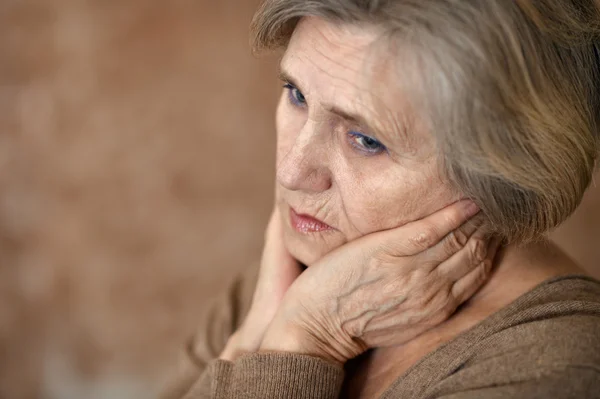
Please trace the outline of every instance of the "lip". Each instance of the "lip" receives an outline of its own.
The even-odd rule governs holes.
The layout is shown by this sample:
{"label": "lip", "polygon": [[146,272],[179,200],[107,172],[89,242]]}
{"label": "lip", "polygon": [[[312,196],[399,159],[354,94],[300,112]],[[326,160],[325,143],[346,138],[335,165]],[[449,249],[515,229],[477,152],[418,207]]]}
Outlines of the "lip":
{"label": "lip", "polygon": [[298,232],[302,234],[307,234],[321,232],[330,231],[334,230],[334,228],[323,222],[309,215],[303,214],[299,214],[290,206],[290,218],[291,226]]}

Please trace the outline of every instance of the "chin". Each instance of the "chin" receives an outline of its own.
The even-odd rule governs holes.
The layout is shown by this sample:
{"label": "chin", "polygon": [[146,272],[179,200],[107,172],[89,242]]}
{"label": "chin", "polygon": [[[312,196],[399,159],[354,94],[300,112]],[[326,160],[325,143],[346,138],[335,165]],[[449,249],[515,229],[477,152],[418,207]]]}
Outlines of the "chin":
{"label": "chin", "polygon": [[340,245],[335,245],[327,244],[322,238],[317,235],[308,236],[296,233],[295,231],[288,231],[290,230],[284,232],[283,239],[285,247],[292,257],[304,265],[308,267],[315,264],[330,252]]}
{"label": "chin", "polygon": [[294,235],[286,234],[284,238],[284,245],[292,257],[304,265],[309,267],[319,261],[325,255],[333,249],[328,250],[324,249],[320,246],[313,243],[309,243],[298,237],[294,237]]}

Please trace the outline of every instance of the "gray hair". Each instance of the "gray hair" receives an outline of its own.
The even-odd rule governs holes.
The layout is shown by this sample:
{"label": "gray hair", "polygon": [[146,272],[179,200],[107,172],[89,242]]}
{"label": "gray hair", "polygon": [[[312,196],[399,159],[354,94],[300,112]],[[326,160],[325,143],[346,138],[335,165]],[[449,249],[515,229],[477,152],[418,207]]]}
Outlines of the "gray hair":
{"label": "gray hair", "polygon": [[439,148],[442,174],[462,193],[476,202],[485,214],[491,230],[509,242],[526,242],[537,238],[562,222],[576,209],[592,179],[600,141],[600,3],[592,0],[266,0],[257,12],[252,24],[254,49],[280,49],[286,46],[299,20],[304,17],[315,16],[336,23],[367,23],[383,27],[395,41],[415,48],[422,70],[422,95],[429,126]]}

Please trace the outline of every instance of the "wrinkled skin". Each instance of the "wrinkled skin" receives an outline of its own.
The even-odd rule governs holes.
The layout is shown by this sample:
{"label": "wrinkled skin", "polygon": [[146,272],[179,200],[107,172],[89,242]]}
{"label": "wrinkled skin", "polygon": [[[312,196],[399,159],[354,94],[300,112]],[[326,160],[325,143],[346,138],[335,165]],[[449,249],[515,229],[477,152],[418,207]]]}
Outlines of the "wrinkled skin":
{"label": "wrinkled skin", "polygon": [[[411,71],[402,72],[402,62],[389,55],[377,41],[378,31],[364,27],[338,27],[318,19],[306,19],[300,23],[281,62],[283,78],[290,78],[305,98],[305,103],[299,105],[293,101],[298,92],[284,90],[277,111],[277,178],[278,204],[284,227],[284,242],[292,256],[309,266],[335,248],[364,235],[401,226],[430,214],[462,198],[441,176],[438,169],[438,159],[431,136],[417,113],[401,88],[409,86],[401,79],[410,79]],[[298,234],[291,228],[288,215],[290,205],[299,213],[306,213],[334,227],[335,231],[309,235]],[[378,140],[387,150],[379,153],[366,152],[363,139],[352,136],[355,131]],[[347,120],[332,112],[333,107],[358,115],[370,125]]]}
{"label": "wrinkled skin", "polygon": [[[366,27],[337,26],[315,18],[300,21],[281,63],[282,78],[286,86],[277,109],[277,168],[276,207],[267,231],[259,281],[250,313],[243,326],[232,338],[221,357],[232,360],[241,352],[261,350],[289,351],[314,355],[342,363],[373,347],[402,344],[444,321],[486,281],[499,242],[483,236],[481,215],[466,223],[477,212],[468,201],[458,201],[461,197],[443,177],[438,168],[438,156],[430,134],[403,90],[411,84],[397,80],[412,74],[398,72],[398,58],[377,50],[377,30]],[[296,231],[290,220],[290,206],[298,213],[310,215],[331,226],[331,230],[308,233]],[[304,273],[299,262],[309,267]]]}

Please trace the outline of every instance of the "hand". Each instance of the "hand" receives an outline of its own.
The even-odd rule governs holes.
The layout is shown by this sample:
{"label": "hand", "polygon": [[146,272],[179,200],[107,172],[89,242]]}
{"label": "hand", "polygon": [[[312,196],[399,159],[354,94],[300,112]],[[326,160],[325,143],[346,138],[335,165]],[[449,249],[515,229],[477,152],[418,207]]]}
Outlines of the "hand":
{"label": "hand", "polygon": [[282,227],[280,214],[276,206],[267,227],[257,286],[255,290],[251,307],[247,316],[239,330],[235,332],[229,340],[225,349],[219,357],[224,360],[234,360],[240,353],[257,351],[269,324],[272,320],[287,290],[303,270],[295,259],[287,252],[282,241]]}
{"label": "hand", "polygon": [[488,277],[499,239],[488,240],[481,228],[482,217],[478,216],[466,223],[478,210],[469,207],[470,201],[460,201],[428,217],[398,228],[365,236],[333,251],[302,274],[290,288],[261,345],[261,350],[297,352],[321,357],[342,364],[370,348],[402,344],[441,323],[453,314],[458,306],[472,296]]}

